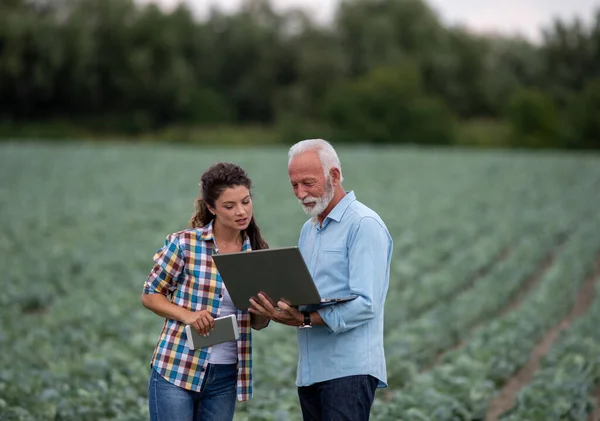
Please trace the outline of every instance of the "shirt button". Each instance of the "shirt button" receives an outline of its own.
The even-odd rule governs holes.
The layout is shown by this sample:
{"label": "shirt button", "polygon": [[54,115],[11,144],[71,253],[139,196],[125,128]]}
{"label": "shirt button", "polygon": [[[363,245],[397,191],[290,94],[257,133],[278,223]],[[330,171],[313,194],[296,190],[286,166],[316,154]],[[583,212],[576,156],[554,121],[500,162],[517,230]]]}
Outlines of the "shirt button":
{"label": "shirt button", "polygon": [[219,294],[219,298],[222,298],[224,296],[221,294]]}

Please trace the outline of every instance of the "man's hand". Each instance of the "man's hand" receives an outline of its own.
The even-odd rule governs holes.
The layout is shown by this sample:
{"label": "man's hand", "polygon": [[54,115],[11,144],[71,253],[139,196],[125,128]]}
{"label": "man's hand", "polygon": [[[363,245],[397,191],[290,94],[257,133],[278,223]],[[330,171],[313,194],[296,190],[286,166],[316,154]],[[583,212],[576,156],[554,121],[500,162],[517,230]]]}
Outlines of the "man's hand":
{"label": "man's hand", "polygon": [[269,323],[270,319],[266,317],[257,315],[258,314],[251,314],[251,327],[256,330],[261,330],[267,327]]}
{"label": "man's hand", "polygon": [[263,293],[259,293],[258,297],[250,299],[251,306],[248,311],[254,314],[268,318],[279,323],[291,326],[299,326],[303,324],[303,317],[301,312],[284,301],[279,301],[275,307],[272,303],[272,300]]}

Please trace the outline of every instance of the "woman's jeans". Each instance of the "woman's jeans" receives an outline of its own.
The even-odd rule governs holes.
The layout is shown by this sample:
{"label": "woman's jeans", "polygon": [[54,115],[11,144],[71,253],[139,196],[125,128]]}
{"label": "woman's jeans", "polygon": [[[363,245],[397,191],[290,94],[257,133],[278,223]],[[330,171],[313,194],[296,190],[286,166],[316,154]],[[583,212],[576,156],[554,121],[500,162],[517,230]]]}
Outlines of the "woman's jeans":
{"label": "woman's jeans", "polygon": [[177,386],[164,379],[156,370],[152,369],[148,388],[150,417],[150,421],[232,421],[234,412],[236,399],[237,364],[209,364],[203,382],[200,392],[190,391]]}

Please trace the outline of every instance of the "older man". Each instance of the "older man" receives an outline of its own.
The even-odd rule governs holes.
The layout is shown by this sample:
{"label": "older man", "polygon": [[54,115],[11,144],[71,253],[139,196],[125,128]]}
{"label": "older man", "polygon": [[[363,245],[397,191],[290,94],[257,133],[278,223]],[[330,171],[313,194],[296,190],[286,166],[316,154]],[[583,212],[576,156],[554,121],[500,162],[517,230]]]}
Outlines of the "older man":
{"label": "older man", "polygon": [[353,191],[344,191],[341,165],[335,150],[326,140],[309,138],[294,145],[289,150],[288,173],[293,190],[303,209],[311,218],[302,227],[299,240],[299,248],[322,296],[345,296],[353,293],[358,297],[351,301],[314,308],[303,307],[296,309],[281,301],[272,306],[270,298],[259,294],[256,300],[251,300],[251,312],[268,317],[276,322],[297,327],[299,354],[296,383],[304,420],[368,420],[376,388],[387,386],[387,380],[383,338],[384,304],[389,282],[389,270],[393,244],[390,234],[378,214],[357,200]]}

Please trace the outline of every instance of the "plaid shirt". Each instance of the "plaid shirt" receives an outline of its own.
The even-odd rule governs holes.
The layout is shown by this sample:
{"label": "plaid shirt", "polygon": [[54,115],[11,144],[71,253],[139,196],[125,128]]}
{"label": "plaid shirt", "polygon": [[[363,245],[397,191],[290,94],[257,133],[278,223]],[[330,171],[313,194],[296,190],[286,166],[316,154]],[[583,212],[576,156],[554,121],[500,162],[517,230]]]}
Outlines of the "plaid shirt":
{"label": "plaid shirt", "polygon": [[[158,293],[170,297],[171,302],[190,311],[208,310],[214,318],[219,317],[222,298],[222,280],[212,260],[212,254],[216,252],[211,221],[209,225],[196,229],[187,229],[168,235],[162,248],[157,251],[153,259],[155,264],[144,285],[144,294]],[[212,347],[191,350],[187,347],[184,323],[166,318],[150,363],[165,379],[178,386],[193,391],[200,391]],[[237,398],[241,402],[252,398],[252,375],[250,314],[246,311],[238,310],[236,314],[240,336],[237,341],[238,355]],[[242,250],[251,250],[249,237],[245,235]]]}

